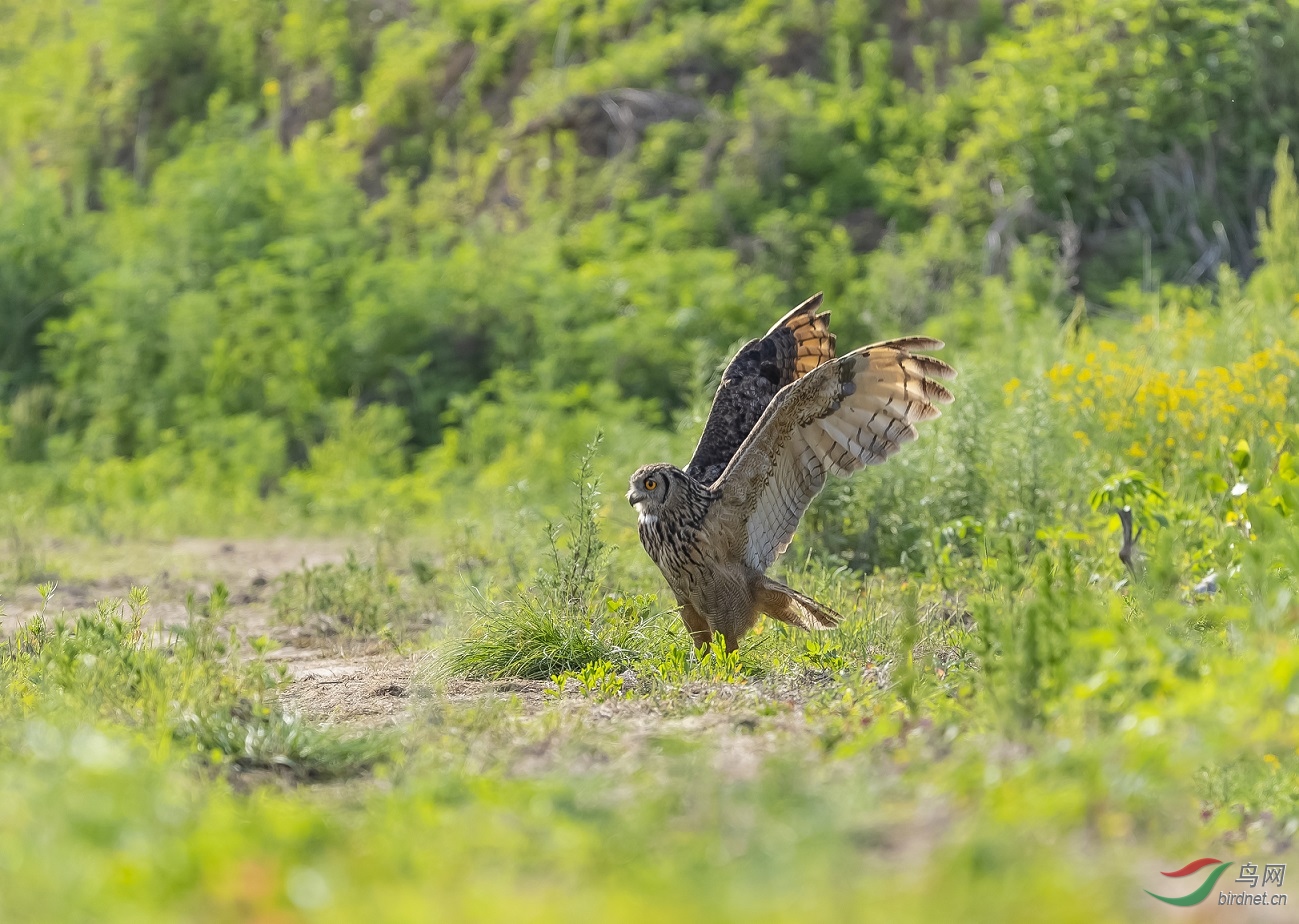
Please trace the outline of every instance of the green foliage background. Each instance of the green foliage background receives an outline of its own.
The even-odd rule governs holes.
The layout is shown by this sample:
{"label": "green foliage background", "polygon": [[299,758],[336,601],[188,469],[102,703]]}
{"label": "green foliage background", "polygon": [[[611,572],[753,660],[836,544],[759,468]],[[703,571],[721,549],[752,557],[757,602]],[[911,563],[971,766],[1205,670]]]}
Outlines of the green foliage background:
{"label": "green foliage background", "polygon": [[[1258,265],[1256,211],[1265,205],[1277,140],[1299,132],[1299,17],[1288,0],[1167,4],[1156,0],[873,4],[858,2],[577,3],[206,0],[9,1],[0,6],[0,297],[0,491],[40,507],[61,529],[169,533],[262,528],[368,517],[380,483],[392,509],[433,512],[445,496],[521,484],[545,499],[599,419],[616,428],[614,472],[667,445],[653,434],[697,411],[725,351],[810,292],[825,290],[844,343],[924,328],[978,354],[1042,319],[1064,320],[1080,295],[1091,313],[1132,312],[1135,292],[1212,281],[1220,264],[1248,273]],[[1024,371],[1014,352],[1000,355],[1004,379]]]}
{"label": "green foliage background", "polygon": [[[1293,0],[604,0],[0,0],[0,527],[9,541],[0,586],[26,588],[43,573],[42,540],[376,530],[375,555],[290,574],[273,597],[279,620],[409,651],[445,632],[409,720],[394,734],[352,733],[286,711],[264,639],[224,638],[225,585],[154,638],[144,591],[80,614],[45,612],[0,646],[0,883],[4,920],[351,920],[501,919],[525,904],[545,919],[851,920],[1145,920],[1154,872],[1195,856],[1286,858],[1299,831],[1299,351],[1299,186],[1290,152],[1299,141],[1299,8]],[[768,625],[736,654],[691,652],[619,494],[638,463],[687,457],[725,357],[798,301],[824,289],[841,347],[904,332],[941,336],[959,373],[956,405],[897,460],[830,487],[810,509],[782,572],[848,617],[837,632],[816,638]],[[440,696],[441,683],[547,683],[554,708]],[[733,768],[726,742],[751,732],[764,743],[757,766]],[[1123,506],[1141,531],[1131,572],[1117,557]],[[584,448],[600,430],[604,444],[580,469],[577,512],[557,531]],[[412,537],[435,551],[404,566],[391,550]]]}

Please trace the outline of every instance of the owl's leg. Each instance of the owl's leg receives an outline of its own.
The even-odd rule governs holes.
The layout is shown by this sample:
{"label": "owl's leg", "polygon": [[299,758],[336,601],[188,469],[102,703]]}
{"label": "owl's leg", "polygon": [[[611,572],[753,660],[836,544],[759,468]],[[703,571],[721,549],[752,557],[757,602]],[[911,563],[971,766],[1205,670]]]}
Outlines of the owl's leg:
{"label": "owl's leg", "polygon": [[713,629],[721,633],[724,639],[727,653],[737,651],[740,642],[743,638],[756,624],[761,615],[760,611],[750,603],[745,602],[737,606],[729,612],[720,615],[714,622]]}
{"label": "owl's leg", "polygon": [[711,596],[705,599],[709,606],[709,621],[711,629],[722,634],[727,652],[737,651],[740,642],[761,617],[756,605],[752,578],[739,569],[718,569],[713,575],[714,581]]}
{"label": "owl's leg", "polygon": [[712,631],[706,619],[690,603],[683,603],[681,607],[681,615],[696,648],[702,648],[708,645],[712,637]]}

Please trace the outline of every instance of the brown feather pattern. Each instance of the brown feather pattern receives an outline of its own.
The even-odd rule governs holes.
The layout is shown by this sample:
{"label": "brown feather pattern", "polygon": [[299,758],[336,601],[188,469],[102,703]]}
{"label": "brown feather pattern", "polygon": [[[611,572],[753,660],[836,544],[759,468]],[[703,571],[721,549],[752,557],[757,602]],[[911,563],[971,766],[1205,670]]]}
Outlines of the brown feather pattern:
{"label": "brown feather pattern", "polygon": [[703,484],[712,484],[721,473],[779,391],[835,356],[835,337],[829,330],[830,312],[817,312],[823,297],[818,293],[787,313],[761,338],[745,344],[724,371],[699,443],[685,471]]}

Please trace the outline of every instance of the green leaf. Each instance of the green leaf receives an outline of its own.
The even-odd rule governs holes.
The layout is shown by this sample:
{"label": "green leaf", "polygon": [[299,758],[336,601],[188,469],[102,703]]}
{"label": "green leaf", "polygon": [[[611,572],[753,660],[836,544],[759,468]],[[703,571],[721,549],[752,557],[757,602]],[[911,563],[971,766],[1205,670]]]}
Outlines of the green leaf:
{"label": "green leaf", "polygon": [[1237,470],[1242,473],[1247,470],[1251,460],[1251,452],[1250,447],[1247,441],[1243,439],[1237,443],[1235,448],[1230,457]]}
{"label": "green leaf", "polygon": [[1201,481],[1208,492],[1212,494],[1219,494],[1224,493],[1228,490],[1229,486],[1225,479],[1219,474],[1215,472],[1207,472],[1202,476]]}

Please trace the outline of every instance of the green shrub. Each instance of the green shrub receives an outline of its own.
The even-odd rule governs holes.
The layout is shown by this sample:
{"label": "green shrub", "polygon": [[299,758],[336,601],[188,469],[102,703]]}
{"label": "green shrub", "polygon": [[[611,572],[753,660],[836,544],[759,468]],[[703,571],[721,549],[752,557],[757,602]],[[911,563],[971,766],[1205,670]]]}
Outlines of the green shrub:
{"label": "green shrub", "polygon": [[415,626],[423,614],[417,602],[398,576],[380,560],[373,563],[363,563],[352,550],[342,565],[328,563],[315,566],[303,566],[301,570],[284,574],[274,599],[278,620],[286,624],[315,625],[325,631],[361,635],[381,635],[402,637]]}

